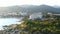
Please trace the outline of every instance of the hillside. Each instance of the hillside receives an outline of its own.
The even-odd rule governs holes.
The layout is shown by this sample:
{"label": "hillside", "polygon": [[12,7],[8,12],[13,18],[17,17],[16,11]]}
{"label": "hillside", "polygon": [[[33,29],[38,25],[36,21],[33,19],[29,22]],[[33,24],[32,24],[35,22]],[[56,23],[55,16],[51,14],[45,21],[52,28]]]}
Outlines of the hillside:
{"label": "hillside", "polygon": [[56,13],[60,13],[60,10],[57,8],[51,6],[45,5],[36,6],[34,5],[22,5],[20,6],[16,6],[4,7],[0,7],[0,18],[1,16],[4,17],[12,17],[19,16],[23,13],[30,13],[31,15],[31,13],[44,12],[49,12]]}

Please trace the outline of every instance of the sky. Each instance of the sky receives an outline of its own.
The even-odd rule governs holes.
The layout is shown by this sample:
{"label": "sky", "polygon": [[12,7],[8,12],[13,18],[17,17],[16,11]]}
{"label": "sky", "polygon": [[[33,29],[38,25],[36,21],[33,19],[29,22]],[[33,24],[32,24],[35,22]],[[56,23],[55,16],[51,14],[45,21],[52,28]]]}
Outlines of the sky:
{"label": "sky", "polygon": [[39,5],[44,4],[52,6],[56,5],[60,6],[60,0],[0,0],[0,7],[3,7],[16,5]]}

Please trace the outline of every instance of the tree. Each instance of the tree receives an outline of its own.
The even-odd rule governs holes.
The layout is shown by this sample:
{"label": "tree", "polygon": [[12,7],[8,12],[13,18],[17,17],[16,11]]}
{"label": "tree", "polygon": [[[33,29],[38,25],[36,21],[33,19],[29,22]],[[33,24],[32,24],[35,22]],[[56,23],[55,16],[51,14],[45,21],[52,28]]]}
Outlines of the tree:
{"label": "tree", "polygon": [[[21,28],[23,28],[23,30],[28,31],[30,33],[33,34],[33,33],[43,33],[43,34],[60,34],[59,32],[60,32],[60,19],[56,17],[53,17],[54,19],[52,20],[52,19],[49,19],[44,21],[42,21],[38,19],[35,19],[35,20],[28,20],[23,22],[22,24],[19,25],[21,26],[23,24],[23,26]],[[24,26],[24,27],[23,27]]]}
{"label": "tree", "polygon": [[[30,34],[60,34],[60,18],[54,16],[53,19],[50,19],[51,18],[49,17],[46,18],[50,18],[46,20],[41,21],[43,20],[40,19],[28,20],[28,17],[24,18],[24,21],[23,19],[24,23],[23,21],[22,23],[17,25],[16,28],[22,30],[22,33],[23,34],[27,34],[24,32],[23,31],[26,31]],[[25,19],[26,19],[26,20],[25,21]]]}

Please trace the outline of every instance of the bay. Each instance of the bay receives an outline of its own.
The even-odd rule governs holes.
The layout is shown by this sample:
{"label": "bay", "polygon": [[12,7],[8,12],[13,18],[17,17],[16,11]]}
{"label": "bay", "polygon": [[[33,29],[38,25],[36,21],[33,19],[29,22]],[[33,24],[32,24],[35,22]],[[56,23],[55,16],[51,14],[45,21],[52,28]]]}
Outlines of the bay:
{"label": "bay", "polygon": [[0,18],[0,30],[2,30],[4,25],[8,25],[15,24],[19,24],[21,23],[17,21],[21,21],[21,18]]}

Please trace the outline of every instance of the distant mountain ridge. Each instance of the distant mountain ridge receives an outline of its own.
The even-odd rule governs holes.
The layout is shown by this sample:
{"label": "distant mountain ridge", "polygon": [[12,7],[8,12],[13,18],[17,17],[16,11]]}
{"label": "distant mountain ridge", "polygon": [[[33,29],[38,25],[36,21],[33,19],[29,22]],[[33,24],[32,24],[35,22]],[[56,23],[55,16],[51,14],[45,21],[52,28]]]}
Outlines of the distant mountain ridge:
{"label": "distant mountain ridge", "polygon": [[25,5],[17,6],[19,5],[15,6],[5,7],[1,7],[0,10],[0,15],[4,15],[10,13],[20,14],[21,13],[31,13],[44,12],[49,12],[56,13],[60,13],[60,9],[59,8],[51,7],[53,6],[43,5],[38,6],[32,5]]}
{"label": "distant mountain ridge", "polygon": [[0,8],[0,12],[40,12],[45,11],[58,12],[59,14],[60,11],[56,8],[46,5],[35,6],[33,5],[24,5],[20,6],[16,6],[6,7]]}

